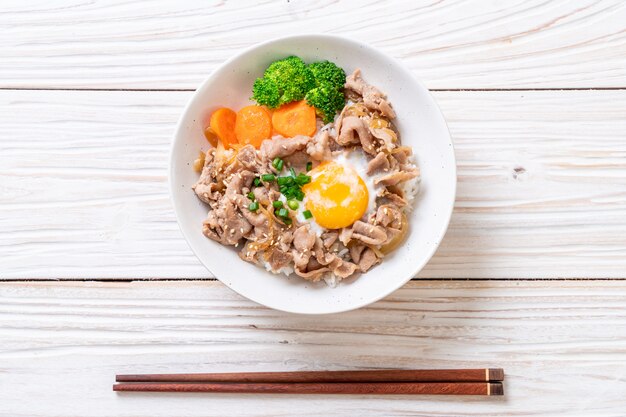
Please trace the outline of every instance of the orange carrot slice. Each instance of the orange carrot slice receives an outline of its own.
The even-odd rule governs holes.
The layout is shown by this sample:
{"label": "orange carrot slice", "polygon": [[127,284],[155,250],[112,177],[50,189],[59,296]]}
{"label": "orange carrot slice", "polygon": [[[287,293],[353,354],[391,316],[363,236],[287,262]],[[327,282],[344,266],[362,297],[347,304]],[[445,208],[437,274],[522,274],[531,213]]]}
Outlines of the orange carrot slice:
{"label": "orange carrot slice", "polygon": [[284,105],[274,111],[272,118],[272,123],[275,131],[285,137],[292,137],[298,135],[312,136],[316,130],[316,116],[315,109],[307,104],[305,100],[302,100]]}
{"label": "orange carrot slice", "polygon": [[[220,108],[211,115],[210,122],[210,129],[219,139],[226,149],[231,148],[231,145],[237,143],[237,139],[235,133],[236,117],[236,113],[232,110],[228,108]],[[213,146],[213,142],[209,139],[205,129],[205,134]]]}
{"label": "orange carrot slice", "polygon": [[255,105],[251,105],[242,108],[237,113],[235,128],[236,137],[240,144],[244,145],[249,144],[253,145],[255,148],[259,148],[263,140],[270,138],[272,130],[271,118],[269,112],[263,107]]}

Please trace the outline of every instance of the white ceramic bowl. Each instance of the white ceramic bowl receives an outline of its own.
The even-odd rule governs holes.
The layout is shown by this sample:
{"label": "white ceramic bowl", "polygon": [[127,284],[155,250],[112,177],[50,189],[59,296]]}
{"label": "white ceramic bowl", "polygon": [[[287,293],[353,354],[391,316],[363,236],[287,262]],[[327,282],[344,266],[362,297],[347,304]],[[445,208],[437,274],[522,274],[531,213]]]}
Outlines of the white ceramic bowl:
{"label": "white ceramic bowl", "polygon": [[[455,198],[456,170],[453,146],[445,121],[437,105],[427,90],[402,64],[367,45],[342,37],[323,35],[302,35],[277,39],[256,45],[238,54],[216,69],[198,89],[185,109],[178,124],[171,152],[170,178],[171,194],[180,227],[189,244],[202,263],[221,281],[240,294],[256,302],[275,309],[296,313],[319,314],[340,312],[359,308],[382,298],[400,287],[417,274],[432,256],[444,235],[451,215]],[[403,143],[413,148],[422,176],[420,192],[414,209],[410,216],[410,231],[404,244],[377,266],[358,278],[345,281],[333,289],[322,283],[310,283],[296,276],[288,278],[282,275],[275,275],[240,259],[233,248],[223,246],[205,237],[201,231],[208,207],[196,197],[191,188],[198,178],[191,166],[200,149],[205,150],[210,146],[203,135],[203,129],[208,123],[209,116],[216,108],[224,106],[236,109],[248,104],[253,82],[271,62],[289,55],[296,55],[308,62],[328,59],[343,67],[348,75],[356,68],[361,68],[364,79],[386,93],[397,114],[396,125]]]}

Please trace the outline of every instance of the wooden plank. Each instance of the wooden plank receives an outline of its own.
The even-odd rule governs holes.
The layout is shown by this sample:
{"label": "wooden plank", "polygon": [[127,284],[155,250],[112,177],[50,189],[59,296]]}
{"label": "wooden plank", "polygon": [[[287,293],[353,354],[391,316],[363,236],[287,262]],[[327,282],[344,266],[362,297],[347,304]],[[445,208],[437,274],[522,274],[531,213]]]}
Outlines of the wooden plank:
{"label": "wooden plank", "polygon": [[56,7],[45,1],[4,1],[0,14],[0,87],[37,88],[177,88],[194,89],[218,65],[236,52],[254,44],[281,35],[312,32],[339,34],[362,40],[405,62],[431,88],[561,88],[626,87],[626,5],[619,0],[589,0],[569,1],[519,0],[503,2],[455,1],[270,1],[205,2],[200,0],[182,2],[156,1],[146,8],[143,2],[88,2],[69,0]]}
{"label": "wooden plank", "polygon": [[[136,283],[6,283],[0,285],[0,384],[0,416],[116,415],[125,416],[230,416],[344,416],[348,415],[425,416],[535,416],[540,415],[623,416],[626,387],[626,281],[535,282],[432,282],[416,281],[367,309],[321,317],[298,316],[266,309],[244,300],[216,282]],[[504,398],[467,398],[335,396],[279,396],[180,394],[115,394],[110,389],[116,373],[302,370],[388,368],[486,367],[501,366],[506,370]]]}
{"label": "wooden plank", "polygon": [[[191,92],[106,92],[0,91],[0,174],[0,278],[197,278],[210,276],[187,247],[179,231],[168,196],[167,171],[169,144],[178,115]],[[579,278],[626,277],[626,103],[626,91],[572,91],[564,92],[439,92],[435,94],[447,118],[456,146],[459,176],[457,204],[450,228],[437,254],[419,276],[423,278]]]}

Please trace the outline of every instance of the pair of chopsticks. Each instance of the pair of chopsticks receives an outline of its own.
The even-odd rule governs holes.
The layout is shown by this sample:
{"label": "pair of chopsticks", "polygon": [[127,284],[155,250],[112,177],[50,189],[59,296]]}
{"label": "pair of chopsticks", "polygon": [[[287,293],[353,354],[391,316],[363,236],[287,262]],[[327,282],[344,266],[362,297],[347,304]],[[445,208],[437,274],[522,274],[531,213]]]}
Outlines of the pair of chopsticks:
{"label": "pair of chopsticks", "polygon": [[172,374],[116,375],[116,382],[113,386],[114,391],[187,392],[242,393],[293,394],[332,394],[409,395],[503,395],[503,385],[504,373],[502,369],[483,369],[413,370],[318,371],[282,372],[226,373]]}

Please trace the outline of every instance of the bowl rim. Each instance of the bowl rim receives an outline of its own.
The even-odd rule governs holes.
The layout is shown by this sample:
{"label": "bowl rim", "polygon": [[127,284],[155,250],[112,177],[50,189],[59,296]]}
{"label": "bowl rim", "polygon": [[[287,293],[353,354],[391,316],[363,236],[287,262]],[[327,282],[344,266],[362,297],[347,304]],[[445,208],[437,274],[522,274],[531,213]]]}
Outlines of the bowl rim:
{"label": "bowl rim", "polygon": [[[179,117],[170,146],[168,164],[169,197],[173,207],[178,226],[187,244],[201,264],[220,282],[242,297],[268,308],[289,313],[308,315],[320,315],[333,314],[356,310],[381,300],[408,283],[426,266],[439,247],[448,230],[457,196],[457,166],[455,146],[447,122],[439,105],[423,82],[415,76],[411,70],[401,61],[375,47],[346,36],[340,35],[316,33],[305,33],[301,34],[276,37],[262,42],[256,43],[235,53],[221,64],[214,68],[208,77],[196,88],[183,109]],[[406,73],[421,88],[428,94],[440,117],[448,137],[452,159],[450,169],[454,180],[452,185],[451,202],[447,211],[444,226],[440,229],[437,241],[422,262],[415,266],[407,279],[397,284],[369,299],[354,303],[347,304],[337,304],[335,308],[329,308],[320,312],[309,312],[293,310],[259,301],[254,297],[241,294],[236,290],[225,280],[220,279],[205,263],[191,244],[188,234],[181,225],[179,210],[175,196],[174,174],[173,170],[177,140],[181,135],[185,118],[196,98],[200,93],[208,88],[222,68],[226,67],[241,56],[256,49],[281,41],[301,39],[315,37],[344,42],[358,48],[365,48],[385,58],[401,71]]]}

